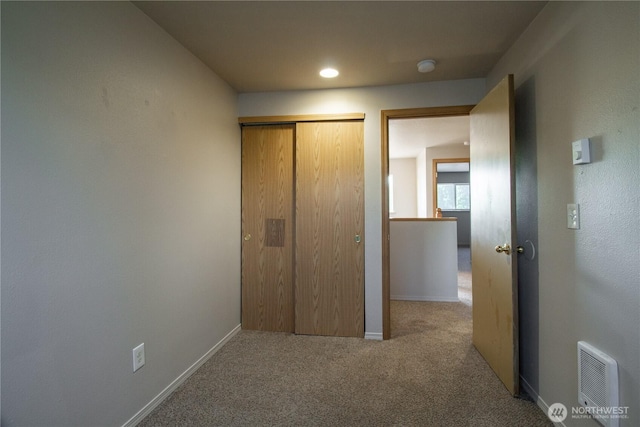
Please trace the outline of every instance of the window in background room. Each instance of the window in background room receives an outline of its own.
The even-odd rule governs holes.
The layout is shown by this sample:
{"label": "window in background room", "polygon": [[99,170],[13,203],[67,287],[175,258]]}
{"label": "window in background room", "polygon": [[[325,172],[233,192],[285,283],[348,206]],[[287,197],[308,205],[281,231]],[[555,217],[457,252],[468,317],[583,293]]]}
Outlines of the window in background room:
{"label": "window in background room", "polygon": [[443,210],[470,210],[469,183],[444,183],[442,184],[437,184],[437,207]]}

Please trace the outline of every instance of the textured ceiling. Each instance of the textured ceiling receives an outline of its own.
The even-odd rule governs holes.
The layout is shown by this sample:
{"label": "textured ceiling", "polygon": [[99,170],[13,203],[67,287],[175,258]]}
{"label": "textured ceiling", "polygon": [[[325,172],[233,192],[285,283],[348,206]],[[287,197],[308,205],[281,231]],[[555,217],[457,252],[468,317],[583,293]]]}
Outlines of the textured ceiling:
{"label": "textured ceiling", "polygon": [[[425,1],[275,1],[142,1],[133,3],[240,93],[251,92],[372,86],[485,77],[497,61],[538,14],[546,2],[504,1],[489,2]],[[418,73],[416,63],[426,58],[435,59],[437,63],[436,71],[428,74]],[[341,75],[335,79],[325,80],[318,76],[319,70],[327,65],[339,68]]]}

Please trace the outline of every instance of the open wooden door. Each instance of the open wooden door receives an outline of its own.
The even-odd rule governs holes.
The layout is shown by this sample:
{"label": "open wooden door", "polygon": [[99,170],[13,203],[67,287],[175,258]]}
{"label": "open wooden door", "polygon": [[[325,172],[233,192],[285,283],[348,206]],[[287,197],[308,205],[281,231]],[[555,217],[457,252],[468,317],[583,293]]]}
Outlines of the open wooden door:
{"label": "open wooden door", "polygon": [[509,391],[514,395],[519,394],[517,283],[515,232],[515,182],[513,76],[509,74],[470,112],[471,200],[471,233],[473,313],[473,343]]}

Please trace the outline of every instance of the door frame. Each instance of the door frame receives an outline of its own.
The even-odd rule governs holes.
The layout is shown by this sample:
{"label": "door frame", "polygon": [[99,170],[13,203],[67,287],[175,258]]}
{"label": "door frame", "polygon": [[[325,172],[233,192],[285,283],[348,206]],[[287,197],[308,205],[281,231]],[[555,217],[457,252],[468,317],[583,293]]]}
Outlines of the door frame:
{"label": "door frame", "polygon": [[432,159],[432,187],[433,203],[432,202],[433,209],[433,213],[434,217],[436,216],[437,202],[437,168],[438,164],[443,163],[466,163],[470,164],[470,158],[469,157],[465,158],[454,158]]}
{"label": "door frame", "polygon": [[459,116],[468,116],[475,105],[463,105],[459,106],[431,107],[420,108],[381,110],[381,154],[382,206],[381,212],[382,216],[382,316],[383,341],[391,338],[390,305],[390,232],[389,209],[389,190],[388,186],[389,166],[389,119],[398,119],[438,117]]}

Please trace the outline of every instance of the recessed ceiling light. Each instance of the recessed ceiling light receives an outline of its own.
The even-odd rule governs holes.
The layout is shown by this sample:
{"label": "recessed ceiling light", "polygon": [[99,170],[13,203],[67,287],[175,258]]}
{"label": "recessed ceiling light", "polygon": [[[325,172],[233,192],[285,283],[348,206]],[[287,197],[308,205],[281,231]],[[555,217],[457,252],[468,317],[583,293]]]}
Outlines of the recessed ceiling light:
{"label": "recessed ceiling light", "polygon": [[320,76],[324,77],[325,78],[334,78],[338,76],[340,74],[339,73],[336,69],[330,68],[326,68],[320,71]]}

